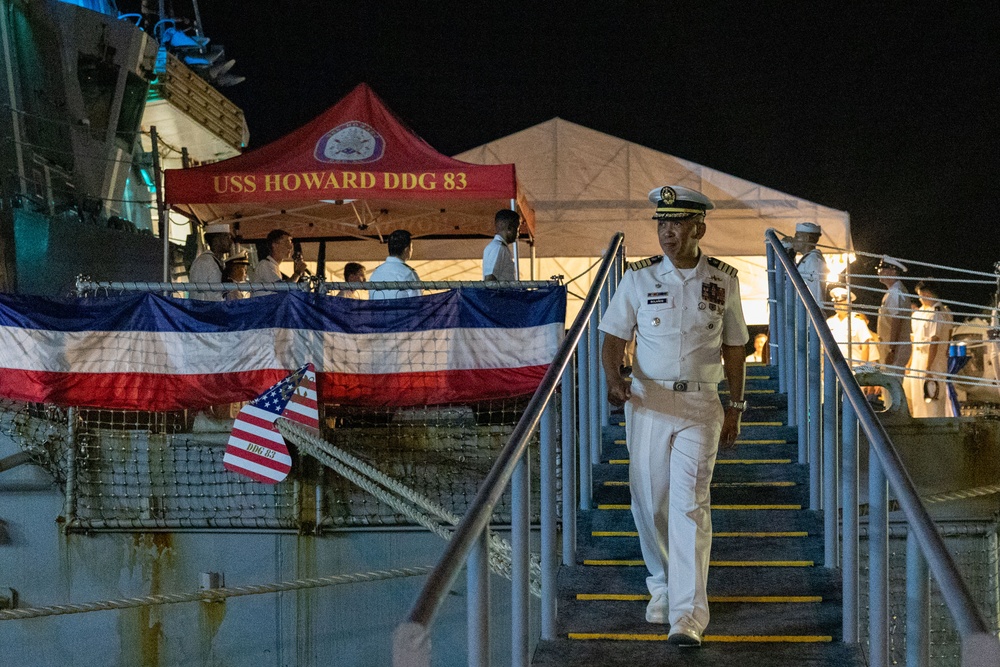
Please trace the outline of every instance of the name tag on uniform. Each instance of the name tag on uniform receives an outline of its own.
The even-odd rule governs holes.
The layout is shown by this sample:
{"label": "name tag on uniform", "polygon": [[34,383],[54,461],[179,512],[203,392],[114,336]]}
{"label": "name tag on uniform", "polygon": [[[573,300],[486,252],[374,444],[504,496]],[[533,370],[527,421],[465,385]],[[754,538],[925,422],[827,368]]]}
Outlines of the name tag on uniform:
{"label": "name tag on uniform", "polygon": [[647,305],[663,304],[670,305],[672,302],[672,298],[670,297],[668,292],[653,292],[647,294]]}

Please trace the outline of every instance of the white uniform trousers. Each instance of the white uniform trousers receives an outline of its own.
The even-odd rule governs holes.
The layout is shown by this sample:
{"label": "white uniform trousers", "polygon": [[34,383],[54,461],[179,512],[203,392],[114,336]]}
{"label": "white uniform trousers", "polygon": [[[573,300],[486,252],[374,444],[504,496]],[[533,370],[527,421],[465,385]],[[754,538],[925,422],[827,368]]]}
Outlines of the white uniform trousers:
{"label": "white uniform trousers", "polygon": [[674,384],[636,378],[632,384],[632,398],[625,406],[632,511],[638,531],[642,555],[650,575],[646,580],[651,596],[666,592],[669,600],[669,623],[674,624],[686,615],[702,632],[709,622],[707,583],[712,535],[710,507],[710,489],[724,414],[718,395],[715,391],[677,392],[663,388]]}

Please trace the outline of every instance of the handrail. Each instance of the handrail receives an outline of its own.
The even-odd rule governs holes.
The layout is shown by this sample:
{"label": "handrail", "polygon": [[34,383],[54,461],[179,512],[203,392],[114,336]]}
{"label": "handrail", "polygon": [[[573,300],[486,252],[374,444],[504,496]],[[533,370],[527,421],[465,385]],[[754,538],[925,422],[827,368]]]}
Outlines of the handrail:
{"label": "handrail", "polygon": [[803,279],[786,253],[773,229],[768,229],[765,236],[798,295],[830,359],[845,396],[849,400],[866,435],[883,468],[885,476],[896,495],[896,499],[916,537],[931,572],[939,585],[942,596],[952,615],[960,635],[992,634],[926,509],[921,501],[896,449],[857,382],[826,322],[826,318],[813,298]]}
{"label": "handrail", "polygon": [[439,562],[429,576],[408,617],[408,622],[429,627],[469,554],[476,539],[486,529],[494,507],[510,480],[518,461],[524,454],[531,434],[539,422],[545,404],[549,401],[598,302],[599,287],[607,280],[624,238],[619,231],[612,239],[593,284],[592,288],[574,322],[507,442],[485,479],[462,521],[456,529]]}
{"label": "handrail", "polygon": [[249,291],[268,291],[275,292],[346,289],[359,290],[421,289],[438,290],[465,288],[510,289],[535,289],[561,285],[561,280],[514,281],[384,281],[357,283],[312,280],[300,282],[261,283],[257,282],[225,283],[158,282],[154,281],[93,281],[81,276],[76,281],[77,293],[105,290],[115,291],[174,292],[224,292],[236,290]]}

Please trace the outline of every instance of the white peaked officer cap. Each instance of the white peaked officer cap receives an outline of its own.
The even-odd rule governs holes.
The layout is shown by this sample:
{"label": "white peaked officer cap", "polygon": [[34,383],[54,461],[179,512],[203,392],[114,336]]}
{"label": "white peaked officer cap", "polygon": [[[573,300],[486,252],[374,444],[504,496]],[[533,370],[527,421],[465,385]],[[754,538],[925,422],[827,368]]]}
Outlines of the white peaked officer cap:
{"label": "white peaked officer cap", "polygon": [[692,215],[701,214],[714,208],[713,202],[700,192],[680,186],[663,186],[650,191],[648,197],[650,202],[657,206],[653,220],[659,220],[671,218],[684,218]]}
{"label": "white peaked officer cap", "polygon": [[820,235],[822,234],[822,230],[820,226],[814,223],[808,222],[800,222],[796,224],[795,232],[800,233]]}
{"label": "white peaked officer cap", "polygon": [[907,267],[898,260],[883,254],[880,264],[884,266],[891,266],[895,268],[904,273],[908,271]]}
{"label": "white peaked officer cap", "polygon": [[[835,287],[830,290],[830,295],[833,302],[844,302],[847,300],[849,292],[845,287]],[[858,296],[852,292],[850,294],[850,301],[854,302]]]}
{"label": "white peaked officer cap", "polygon": [[204,234],[231,234],[231,228],[229,223],[214,223],[205,226]]}

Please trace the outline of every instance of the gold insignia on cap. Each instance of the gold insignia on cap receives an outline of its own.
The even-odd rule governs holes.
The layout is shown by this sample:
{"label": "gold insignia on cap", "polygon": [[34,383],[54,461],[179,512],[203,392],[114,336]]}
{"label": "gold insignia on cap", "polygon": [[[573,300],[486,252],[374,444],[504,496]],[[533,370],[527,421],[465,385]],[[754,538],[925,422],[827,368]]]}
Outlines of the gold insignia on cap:
{"label": "gold insignia on cap", "polygon": [[672,205],[676,200],[676,192],[672,188],[668,186],[663,186],[660,191],[660,198],[664,204],[668,205]]}

